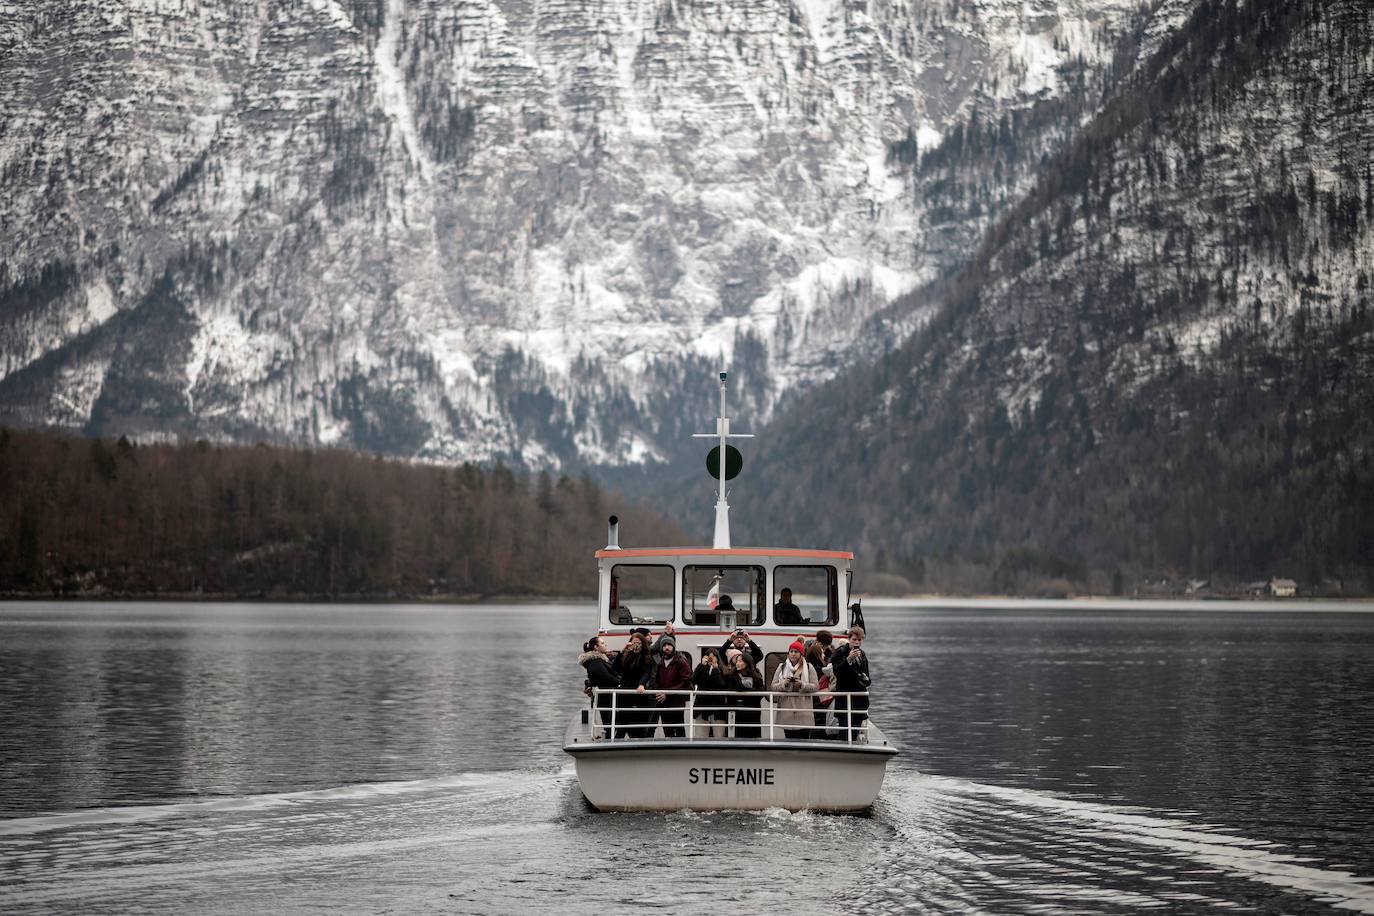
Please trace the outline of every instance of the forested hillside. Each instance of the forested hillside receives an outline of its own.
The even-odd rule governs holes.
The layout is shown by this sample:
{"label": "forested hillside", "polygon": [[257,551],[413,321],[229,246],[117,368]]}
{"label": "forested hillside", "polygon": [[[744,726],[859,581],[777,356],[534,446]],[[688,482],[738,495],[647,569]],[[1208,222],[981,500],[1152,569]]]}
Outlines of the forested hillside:
{"label": "forested hillside", "polygon": [[[1062,590],[1130,591],[1164,579],[1196,578],[1233,583],[1275,575],[1295,578],[1309,594],[1374,590],[1374,358],[1374,6],[1354,0],[1324,3],[1206,1],[1126,78],[1099,115],[1046,167],[1035,190],[996,225],[965,269],[918,294],[939,307],[939,316],[901,351],[791,404],[760,445],[761,475],[770,483],[756,514],[801,541],[854,542],[882,565],[933,587],[1018,590],[1035,581]],[[798,493],[814,495],[819,509],[797,514]]]}
{"label": "forested hillside", "polygon": [[605,544],[607,514],[620,511],[627,543],[680,542],[680,534],[646,510],[625,506],[590,480],[518,475],[505,468],[440,467],[342,452],[199,444],[151,445],[0,428],[0,594],[209,595],[257,597],[458,597],[502,594],[585,595],[595,591],[594,550]]}

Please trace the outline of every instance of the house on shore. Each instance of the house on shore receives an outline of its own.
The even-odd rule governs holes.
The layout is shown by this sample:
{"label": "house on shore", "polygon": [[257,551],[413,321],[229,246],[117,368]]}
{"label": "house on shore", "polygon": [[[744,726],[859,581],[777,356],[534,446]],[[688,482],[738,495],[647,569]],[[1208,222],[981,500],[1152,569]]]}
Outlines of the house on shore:
{"label": "house on shore", "polygon": [[1272,596],[1278,598],[1287,598],[1294,597],[1297,592],[1297,584],[1294,580],[1274,577],[1269,581],[1269,591]]}

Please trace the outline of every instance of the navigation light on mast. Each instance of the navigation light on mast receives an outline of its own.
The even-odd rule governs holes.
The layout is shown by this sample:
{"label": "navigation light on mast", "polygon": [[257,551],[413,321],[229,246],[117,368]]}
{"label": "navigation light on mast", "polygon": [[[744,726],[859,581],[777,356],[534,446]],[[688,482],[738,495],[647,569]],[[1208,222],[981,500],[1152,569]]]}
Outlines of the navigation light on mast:
{"label": "navigation light on mast", "polygon": [[730,433],[730,421],[725,412],[725,398],[727,374],[724,370],[719,375],[720,397],[720,413],[716,420],[716,433],[694,434],[693,438],[718,438],[719,444],[708,457],[708,467],[719,482],[716,509],[713,549],[730,549],[729,508],[726,498],[725,482],[738,474],[742,466],[742,457],[736,449],[728,444],[729,439],[754,438],[752,434]]}

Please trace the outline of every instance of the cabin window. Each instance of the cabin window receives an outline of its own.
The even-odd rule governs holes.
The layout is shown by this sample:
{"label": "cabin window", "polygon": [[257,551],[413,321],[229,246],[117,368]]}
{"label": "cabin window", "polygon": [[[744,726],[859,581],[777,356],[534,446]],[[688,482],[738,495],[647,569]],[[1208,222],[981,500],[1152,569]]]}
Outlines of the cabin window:
{"label": "cabin window", "polygon": [[619,565],[612,566],[609,602],[610,623],[623,625],[660,624],[672,619],[674,596],[674,569],[670,566],[638,565]]}
{"label": "cabin window", "polygon": [[[686,566],[683,572],[683,620],[685,624],[716,626],[726,629],[742,626],[755,626],[763,623],[766,594],[765,574],[763,566]],[[733,613],[720,605],[723,596],[729,596],[733,609]]]}
{"label": "cabin window", "polygon": [[[774,586],[776,590],[773,601],[775,624],[786,627],[835,626],[839,621],[838,578],[835,566],[779,566],[774,569]],[[790,602],[784,601],[783,589],[790,590]]]}

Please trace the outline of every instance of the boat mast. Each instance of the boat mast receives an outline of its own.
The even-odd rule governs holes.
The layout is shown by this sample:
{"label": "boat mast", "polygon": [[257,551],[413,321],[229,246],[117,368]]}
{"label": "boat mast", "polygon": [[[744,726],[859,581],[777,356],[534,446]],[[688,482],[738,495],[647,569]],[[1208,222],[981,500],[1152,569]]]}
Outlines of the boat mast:
{"label": "boat mast", "polygon": [[719,371],[719,395],[720,401],[719,414],[716,420],[716,432],[709,434],[694,434],[693,438],[719,438],[717,475],[718,481],[718,498],[716,504],[713,549],[730,549],[729,512],[725,484],[727,478],[728,450],[727,440],[733,438],[753,438],[752,434],[730,433],[730,421],[725,412],[725,400],[727,377],[726,371]]}

